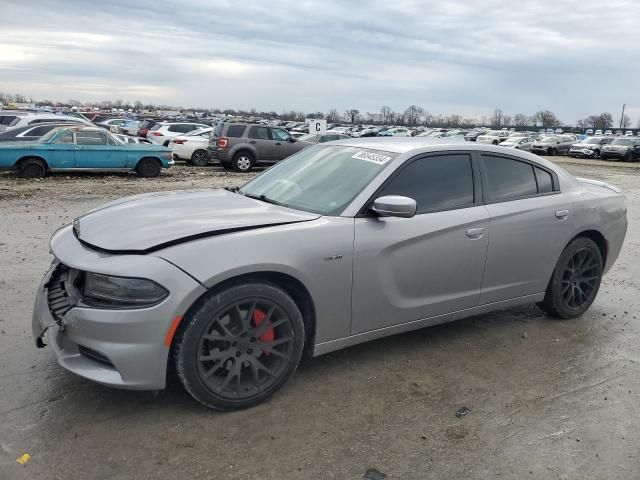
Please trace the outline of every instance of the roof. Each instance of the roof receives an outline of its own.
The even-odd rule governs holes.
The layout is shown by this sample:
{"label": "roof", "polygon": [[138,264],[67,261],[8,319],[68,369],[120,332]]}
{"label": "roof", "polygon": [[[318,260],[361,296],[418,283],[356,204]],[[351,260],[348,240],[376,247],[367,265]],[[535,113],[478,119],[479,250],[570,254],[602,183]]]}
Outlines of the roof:
{"label": "roof", "polygon": [[419,150],[426,147],[450,145],[459,148],[462,143],[466,147],[476,145],[465,141],[462,137],[458,138],[453,137],[441,138],[419,137],[367,137],[369,138],[348,139],[325,143],[325,145],[329,145],[333,144],[347,146],[351,146],[376,150],[380,150],[397,153],[403,153],[415,150]]}

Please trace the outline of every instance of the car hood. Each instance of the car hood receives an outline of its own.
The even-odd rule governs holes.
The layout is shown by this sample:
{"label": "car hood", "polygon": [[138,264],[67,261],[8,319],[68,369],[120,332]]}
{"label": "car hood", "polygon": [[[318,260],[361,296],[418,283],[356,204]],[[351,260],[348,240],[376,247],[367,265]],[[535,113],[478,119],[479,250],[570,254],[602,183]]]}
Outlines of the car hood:
{"label": "car hood", "polygon": [[264,227],[315,220],[321,216],[270,204],[225,190],[211,190],[181,191],[152,193],[123,198],[97,208],[74,220],[74,234],[84,244],[99,250],[118,253],[147,253],[180,243],[205,237]]}

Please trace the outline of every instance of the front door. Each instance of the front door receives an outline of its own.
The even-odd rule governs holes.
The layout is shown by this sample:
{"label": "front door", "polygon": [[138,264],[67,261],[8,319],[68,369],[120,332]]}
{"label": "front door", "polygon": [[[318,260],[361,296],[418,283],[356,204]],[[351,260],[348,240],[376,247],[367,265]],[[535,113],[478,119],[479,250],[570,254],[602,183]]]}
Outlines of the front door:
{"label": "front door", "polygon": [[103,169],[122,168],[126,166],[126,150],[123,144],[118,144],[105,132],[90,130],[81,130],[76,133],[76,168],[94,168]]}
{"label": "front door", "polygon": [[281,160],[297,152],[303,148],[302,144],[292,140],[292,138],[289,133],[282,129],[276,128],[272,128],[271,130],[273,142],[273,146],[274,160]]}
{"label": "front door", "polygon": [[352,307],[352,334],[360,333],[474,307],[478,303],[489,237],[489,215],[485,206],[480,203],[479,172],[473,165],[469,153],[432,155],[413,160],[396,172],[376,196],[401,195],[416,199],[418,212],[413,218],[365,217],[355,219],[355,232]]}

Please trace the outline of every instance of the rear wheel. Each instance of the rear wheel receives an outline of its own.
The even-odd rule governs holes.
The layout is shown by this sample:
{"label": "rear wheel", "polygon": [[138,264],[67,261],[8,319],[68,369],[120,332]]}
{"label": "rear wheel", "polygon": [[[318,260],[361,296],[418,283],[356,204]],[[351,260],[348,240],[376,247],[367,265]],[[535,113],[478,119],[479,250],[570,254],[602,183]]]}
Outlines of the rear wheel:
{"label": "rear wheel", "polygon": [[627,162],[633,162],[633,157],[631,153],[632,152],[627,152],[627,153],[624,157],[624,161]]}
{"label": "rear wheel", "polygon": [[219,410],[233,410],[247,408],[262,402],[281,388],[297,368],[304,346],[305,330],[302,316],[295,302],[280,288],[268,283],[250,283],[233,287],[213,293],[199,302],[194,312],[183,321],[175,340],[174,358],[180,380],[187,391],[198,401],[207,407]]}
{"label": "rear wheel", "polygon": [[254,161],[253,155],[251,153],[244,151],[237,153],[234,157],[232,161],[232,165],[234,170],[238,172],[248,172],[252,169]]}
{"label": "rear wheel", "polygon": [[46,175],[47,167],[45,162],[39,159],[31,158],[33,159],[27,159],[22,161],[19,166],[19,175],[24,178],[42,178]]}
{"label": "rear wheel", "polygon": [[600,152],[599,150],[595,150],[592,155],[592,158],[596,159],[600,158]]}
{"label": "rear wheel", "polygon": [[150,178],[159,176],[161,172],[161,164],[157,159],[153,158],[142,158],[138,163],[136,167],[136,171],[140,176]]}
{"label": "rear wheel", "polygon": [[544,299],[540,306],[550,314],[562,318],[574,318],[583,314],[592,304],[599,290],[604,266],[602,255],[597,245],[590,238],[580,237],[570,243],[561,254],[547,288]]}
{"label": "rear wheel", "polygon": [[203,150],[198,150],[194,151],[191,157],[191,163],[196,166],[207,166],[209,162],[209,154],[207,151]]}

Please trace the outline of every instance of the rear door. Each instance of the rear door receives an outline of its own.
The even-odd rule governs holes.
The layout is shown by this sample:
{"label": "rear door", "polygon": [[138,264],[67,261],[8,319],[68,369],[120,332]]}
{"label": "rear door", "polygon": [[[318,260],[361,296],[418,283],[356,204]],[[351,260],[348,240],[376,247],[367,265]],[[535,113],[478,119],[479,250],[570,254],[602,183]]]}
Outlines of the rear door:
{"label": "rear door", "polygon": [[480,303],[485,304],[544,292],[556,262],[572,232],[571,204],[560,190],[558,180],[553,172],[532,162],[500,154],[480,154],[483,176],[483,190],[484,200],[491,218],[491,231]]}
{"label": "rear door", "polygon": [[275,158],[274,146],[270,134],[268,127],[260,126],[252,126],[248,133],[248,143],[256,149],[257,153],[257,161],[273,161]]}
{"label": "rear door", "polygon": [[473,307],[478,303],[489,238],[489,215],[485,206],[481,204],[479,171],[468,152],[429,155],[411,160],[392,176],[375,196],[400,195],[412,198],[417,201],[417,214],[411,218],[363,216],[355,218],[355,233],[353,275],[352,333],[355,334],[436,316]]}

